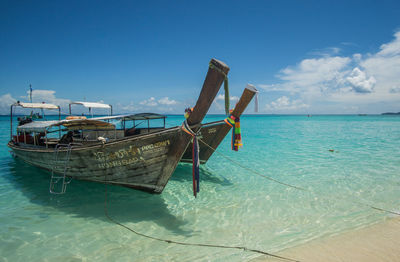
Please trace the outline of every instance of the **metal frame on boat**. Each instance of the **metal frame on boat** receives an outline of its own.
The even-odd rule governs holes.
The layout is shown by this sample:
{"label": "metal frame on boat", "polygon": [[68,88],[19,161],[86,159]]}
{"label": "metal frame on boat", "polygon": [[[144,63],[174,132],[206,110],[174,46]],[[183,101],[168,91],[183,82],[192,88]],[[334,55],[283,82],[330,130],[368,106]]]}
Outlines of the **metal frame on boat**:
{"label": "metal frame on boat", "polygon": [[[21,130],[21,134],[17,133],[16,137],[14,139],[13,134],[13,109],[17,107],[33,109],[39,109],[44,110],[42,109],[51,110],[58,110],[58,117],[60,121],[61,119],[61,111],[60,106],[54,105],[55,104],[41,103],[28,103],[20,102],[18,101],[10,106],[10,141],[14,140],[19,143],[23,138],[24,143],[27,144],[27,136],[25,131]],[[25,124],[36,123],[38,122],[33,122],[32,116],[32,112],[30,116],[26,117],[23,119],[19,119],[20,123],[21,124]],[[36,144],[36,139],[35,133],[33,137],[28,136],[28,139],[33,139],[33,142],[35,146]],[[31,132],[37,132],[34,130],[32,131],[28,131]],[[45,121],[41,121],[39,122],[43,122]]]}

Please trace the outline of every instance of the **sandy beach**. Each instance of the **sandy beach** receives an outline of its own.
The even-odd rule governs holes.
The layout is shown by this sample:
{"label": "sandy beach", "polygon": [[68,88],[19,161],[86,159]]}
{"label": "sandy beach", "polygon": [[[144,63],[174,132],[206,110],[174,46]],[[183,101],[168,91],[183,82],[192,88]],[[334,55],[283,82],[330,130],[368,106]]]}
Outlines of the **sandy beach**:
{"label": "sandy beach", "polygon": [[[328,238],[320,240],[315,240],[303,245],[288,249],[283,251],[278,254],[279,255],[301,261],[324,262],[342,262],[346,261],[359,262],[387,262],[400,261],[400,218],[392,218],[380,223],[367,227],[347,232]],[[253,260],[253,262],[260,261],[284,261],[279,259],[264,256]]]}

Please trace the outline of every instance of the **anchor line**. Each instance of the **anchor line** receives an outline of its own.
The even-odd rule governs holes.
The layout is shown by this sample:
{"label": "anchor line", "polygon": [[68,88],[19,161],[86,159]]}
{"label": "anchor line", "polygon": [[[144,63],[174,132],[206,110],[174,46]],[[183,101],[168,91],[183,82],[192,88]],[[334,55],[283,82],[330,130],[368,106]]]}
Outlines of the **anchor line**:
{"label": "anchor line", "polygon": [[[296,262],[301,262],[298,260],[281,256],[260,250],[244,247],[246,246],[230,246],[214,244],[196,243],[183,242],[160,238],[145,234],[137,231],[119,222],[111,217],[108,212],[107,203],[107,183],[105,183],[105,190],[104,213],[108,220],[117,225],[124,228],[137,235],[143,237],[157,241],[164,242],[169,244],[173,244],[185,246],[211,247],[216,248],[231,249],[235,249],[257,253],[265,255],[287,261]],[[262,174],[252,169],[240,164],[240,163],[230,158],[224,154],[218,151],[206,143],[201,139],[197,139],[202,143],[215,152],[238,166],[255,174],[282,185],[302,191],[312,193],[312,191],[306,189],[301,187],[282,182],[271,177]],[[396,215],[400,215],[400,213],[392,211],[377,207],[367,204],[356,201],[354,201],[360,204],[364,205],[376,210]],[[106,180],[106,174],[105,176],[105,182]]]}
{"label": "anchor line", "polygon": [[230,246],[214,244],[197,243],[193,243],[183,242],[166,239],[156,237],[139,232],[119,222],[111,217],[108,212],[107,203],[107,184],[105,184],[105,194],[104,209],[104,213],[108,220],[117,225],[122,227],[139,236],[143,237],[157,241],[164,242],[169,244],[173,244],[185,246],[211,247],[215,248],[232,249],[237,249],[245,251],[248,251],[261,254],[280,259],[285,261],[296,262],[301,262],[298,260],[281,256],[260,250],[244,247],[246,246]]}
{"label": "anchor line", "polygon": [[[250,171],[250,172],[260,176],[277,183],[282,185],[302,191],[310,193],[314,193],[313,192],[307,189],[289,184],[285,183],[270,177],[262,174],[258,172],[257,171],[245,166],[234,160],[222,153],[218,151],[214,148],[209,145],[201,139],[198,139],[199,141],[209,148],[214,152],[220,155],[229,161],[230,161],[235,164],[244,169]],[[368,207],[378,211],[385,212],[391,214],[400,216],[400,213],[398,212],[393,211],[373,206],[369,204],[363,203],[358,201],[354,201],[354,202]],[[327,198],[326,198],[322,197],[321,199],[332,200]]]}

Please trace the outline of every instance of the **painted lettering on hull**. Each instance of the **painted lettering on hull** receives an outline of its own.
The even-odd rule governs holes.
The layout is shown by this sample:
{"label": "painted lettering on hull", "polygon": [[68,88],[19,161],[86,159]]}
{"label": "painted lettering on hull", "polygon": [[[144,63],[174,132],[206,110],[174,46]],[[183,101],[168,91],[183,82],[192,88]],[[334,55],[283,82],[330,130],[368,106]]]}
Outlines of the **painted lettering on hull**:
{"label": "painted lettering on hull", "polygon": [[209,134],[214,133],[216,132],[216,128],[209,128],[208,132]]}
{"label": "painted lettering on hull", "polygon": [[170,139],[138,147],[131,146],[113,151],[93,152],[94,157],[98,163],[98,167],[102,169],[107,168],[119,167],[124,166],[131,165],[140,162],[146,162],[146,155],[152,154],[158,152],[164,151],[166,147],[170,145]]}

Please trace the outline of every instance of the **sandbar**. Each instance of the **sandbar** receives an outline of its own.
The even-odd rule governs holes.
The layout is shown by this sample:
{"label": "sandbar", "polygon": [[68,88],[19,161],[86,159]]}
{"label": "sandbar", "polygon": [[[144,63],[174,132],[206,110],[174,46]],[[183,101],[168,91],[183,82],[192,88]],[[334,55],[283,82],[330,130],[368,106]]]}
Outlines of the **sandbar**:
{"label": "sandbar", "polygon": [[[400,261],[400,218],[389,218],[382,222],[367,227],[346,232],[330,237],[312,241],[283,251],[275,254],[305,262],[342,262],[346,261],[357,262],[387,262]],[[263,256],[252,260],[252,262],[266,262],[285,261],[280,259]]]}

